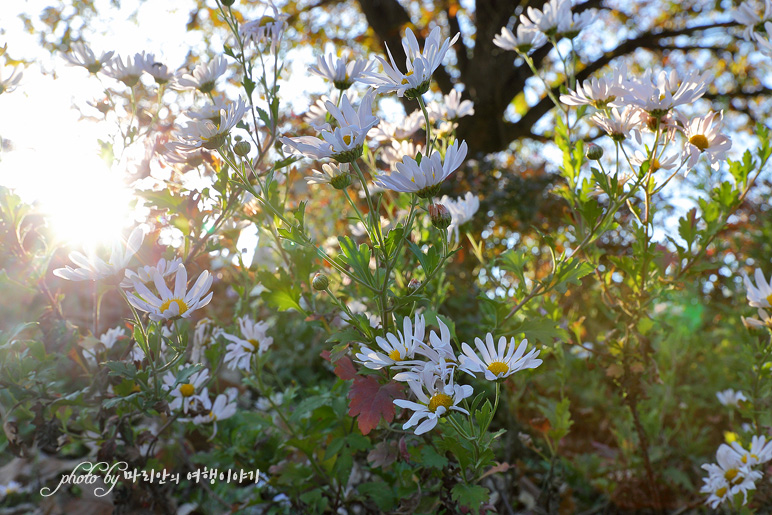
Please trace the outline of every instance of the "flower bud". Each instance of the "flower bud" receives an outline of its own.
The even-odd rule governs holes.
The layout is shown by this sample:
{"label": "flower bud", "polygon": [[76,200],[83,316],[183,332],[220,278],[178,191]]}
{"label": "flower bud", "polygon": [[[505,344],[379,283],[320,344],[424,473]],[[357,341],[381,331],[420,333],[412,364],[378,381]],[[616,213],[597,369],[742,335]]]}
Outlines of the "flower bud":
{"label": "flower bud", "polygon": [[243,157],[247,155],[251,149],[251,146],[249,142],[245,140],[237,142],[234,146],[234,151],[236,155]]}
{"label": "flower bud", "polygon": [[223,5],[227,7],[228,7],[232,6],[235,2],[235,0],[220,0]]}
{"label": "flower bud", "polygon": [[597,161],[602,157],[604,153],[603,148],[593,143],[588,143],[586,147],[586,155],[588,159]]}
{"label": "flower bud", "polygon": [[418,289],[421,285],[421,281],[415,278],[412,278],[408,285],[408,291],[411,293]]}
{"label": "flower bud", "polygon": [[442,204],[439,203],[435,204],[430,204],[428,209],[432,224],[439,229],[446,229],[452,223],[452,216],[447,208]]}
{"label": "flower bud", "polygon": [[315,290],[320,291],[324,291],[328,288],[329,284],[329,280],[327,276],[318,272],[314,277],[312,281],[312,285]]}

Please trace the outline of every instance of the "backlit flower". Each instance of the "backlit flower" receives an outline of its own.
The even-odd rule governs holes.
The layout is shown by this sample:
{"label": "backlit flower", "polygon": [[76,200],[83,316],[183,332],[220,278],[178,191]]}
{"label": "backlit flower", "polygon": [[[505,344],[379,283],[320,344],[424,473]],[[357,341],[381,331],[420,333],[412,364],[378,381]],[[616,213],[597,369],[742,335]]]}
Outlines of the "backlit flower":
{"label": "backlit flower", "polygon": [[23,74],[19,70],[19,68],[15,67],[11,70],[10,75],[7,75],[4,79],[5,72],[7,68],[0,67],[0,94],[5,93],[9,93],[15,90],[21,80]]}
{"label": "backlit flower", "polygon": [[255,355],[262,355],[273,344],[273,338],[266,334],[268,326],[265,322],[260,321],[256,322],[252,320],[247,316],[239,317],[239,325],[242,338],[226,333],[222,333],[223,337],[231,342],[226,347],[227,352],[224,358],[225,363],[229,369],[233,369],[250,370],[252,357]]}
{"label": "backlit flower", "polygon": [[154,54],[146,54],[144,62],[144,71],[153,77],[156,83],[160,85],[164,85],[175,79],[176,75],[174,72],[170,71],[166,65],[156,61]]}
{"label": "backlit flower", "polygon": [[140,267],[136,272],[126,269],[124,279],[120,285],[123,288],[131,288],[135,279],[145,284],[152,281],[155,274],[158,273],[164,278],[176,272],[177,268],[182,264],[182,259],[178,258],[168,261],[162,257],[155,266],[146,266]]}
{"label": "backlit flower", "polygon": [[746,41],[751,41],[758,36],[756,29],[772,18],[772,0],[765,0],[763,13],[757,10],[757,2],[750,1],[742,2],[733,15],[735,21],[739,24],[744,26],[743,32],[743,36]]}
{"label": "backlit flower", "polygon": [[425,332],[425,320],[423,316],[416,314],[414,325],[409,316],[403,318],[403,331],[397,330],[387,333],[385,338],[377,335],[376,343],[380,349],[375,351],[363,345],[355,356],[356,360],[368,368],[376,370],[402,362],[412,360],[415,354],[416,345],[423,340]]}
{"label": "backlit flower", "polygon": [[494,37],[493,42],[495,45],[503,49],[517,52],[523,54],[529,54],[544,45],[548,41],[543,32],[529,25],[519,24],[516,30],[516,35],[506,27],[502,27],[501,33]]}
{"label": "backlit flower", "polygon": [[91,73],[94,74],[101,70],[103,66],[109,63],[114,53],[113,51],[104,52],[98,57],[88,46],[81,42],[77,42],[72,44],[70,53],[61,55],[71,66],[82,66]]}
{"label": "backlit flower", "polygon": [[223,75],[227,69],[227,61],[221,56],[217,56],[208,63],[199,63],[195,68],[191,74],[184,74],[177,80],[177,86],[182,89],[196,89],[205,94],[212,92],[214,90],[217,79]]}
{"label": "backlit flower", "polygon": [[197,120],[188,123],[176,133],[178,140],[167,143],[165,148],[174,153],[187,153],[202,148],[213,150],[220,148],[225,142],[228,134],[238,123],[249,109],[241,98],[237,103],[230,103],[226,109],[220,111],[218,124],[207,119]]}
{"label": "backlit flower", "polygon": [[670,72],[662,71],[656,73],[649,69],[640,79],[628,81],[624,84],[624,91],[620,99],[624,104],[637,107],[647,112],[656,118],[660,118],[666,114],[675,107],[692,103],[704,95],[710,82],[711,70],[701,75],[692,72],[681,80],[676,70]]}
{"label": "backlit flower", "polygon": [[429,114],[430,120],[434,122],[443,120],[446,121],[453,121],[465,116],[470,116],[474,114],[474,103],[470,100],[461,100],[461,93],[457,90],[453,89],[449,94],[443,97],[443,102],[439,103],[435,101],[431,102],[427,108]]}
{"label": "backlit flower", "polygon": [[137,53],[132,57],[126,57],[125,63],[120,56],[117,56],[108,63],[104,68],[104,74],[117,80],[123,82],[126,86],[131,87],[135,86],[139,81],[140,77],[145,70],[145,55],[141,53]]}
{"label": "backlit flower", "polygon": [[471,192],[467,192],[464,196],[453,199],[447,196],[443,196],[440,200],[440,203],[446,206],[452,216],[452,220],[451,224],[448,228],[448,232],[452,237],[452,241],[459,242],[459,227],[470,220],[478,210],[480,205],[479,198]]}
{"label": "backlit flower", "polygon": [[687,168],[691,169],[695,166],[701,155],[705,155],[709,160],[713,169],[717,170],[732,145],[731,141],[727,136],[720,134],[723,112],[715,112],[704,116],[691,119],[684,128],[684,134],[687,140],[683,154],[687,161]]}
{"label": "backlit flower", "polygon": [[396,164],[402,161],[406,156],[413,157],[423,150],[423,145],[409,140],[392,140],[390,145],[382,147],[380,157],[389,167],[392,172],[396,170]]}
{"label": "backlit flower", "polygon": [[756,283],[755,287],[748,276],[744,277],[744,282],[747,291],[746,293],[750,306],[760,308],[768,308],[772,307],[772,275],[768,283],[761,269],[757,268],[754,273]]}
{"label": "backlit flower", "polygon": [[396,92],[399,97],[406,96],[412,99],[428,91],[432,74],[440,65],[450,46],[456,42],[460,34],[456,34],[453,39],[447,38],[441,42],[441,30],[437,25],[425,40],[422,52],[417,40],[411,29],[407,28],[405,35],[402,39],[402,43],[406,56],[406,72],[402,73],[397,66],[387,45],[389,62],[379,56],[375,57],[382,63],[383,73],[369,71],[364,73],[361,82],[372,85],[378,93]]}
{"label": "backlit flower", "polygon": [[168,288],[162,276],[158,273],[154,274],[153,279],[158,295],[154,294],[150,289],[137,279],[133,281],[135,292],[127,292],[127,297],[132,306],[141,311],[147,312],[152,320],[158,321],[179,318],[189,318],[194,311],[205,306],[211,301],[213,293],[207,293],[211,287],[214,277],[207,271],[203,271],[191,288],[187,291],[187,272],[184,265],[179,265],[175,278],[175,283],[173,291]]}
{"label": "backlit flower", "polygon": [[335,87],[340,90],[348,89],[352,84],[360,79],[365,71],[370,71],[372,67],[373,63],[364,59],[348,60],[346,55],[339,58],[330,53],[325,56],[319,56],[316,66],[310,66],[309,71],[326,79],[333,83]]}
{"label": "backlit flower", "polygon": [[312,175],[306,178],[307,184],[330,184],[337,189],[343,189],[351,183],[351,176],[348,169],[349,165],[345,163],[338,165],[332,163],[322,164],[322,170],[313,170]]}
{"label": "backlit flower", "polygon": [[527,354],[525,354],[528,341],[524,339],[517,346],[513,337],[508,342],[505,336],[500,337],[497,348],[494,344],[494,339],[492,333],[487,333],[484,343],[480,338],[475,338],[475,344],[478,354],[466,343],[462,343],[463,355],[460,356],[460,369],[472,375],[482,373],[487,380],[492,381],[503,379],[523,369],[535,368],[542,364],[542,360],[538,358],[540,351],[534,348]]}
{"label": "backlit flower", "polygon": [[542,10],[531,7],[527,7],[526,14],[520,14],[521,25],[528,29],[537,30],[543,33],[548,37],[553,37],[570,29],[572,23],[571,0],[550,0],[544,4]]}
{"label": "backlit flower", "polygon": [[630,136],[632,131],[636,130],[641,121],[641,111],[636,108],[628,106],[623,109],[611,108],[608,112],[602,111],[596,112],[590,119],[601,128],[615,141],[622,141]]}
{"label": "backlit flower", "polygon": [[165,374],[162,388],[171,394],[172,400],[169,404],[170,410],[177,410],[182,409],[183,413],[187,414],[191,407],[198,402],[203,403],[202,397],[196,392],[202,389],[209,380],[209,370],[205,368],[192,374],[183,383],[177,383],[175,374],[170,371]]}
{"label": "backlit flower", "polygon": [[606,77],[594,78],[588,79],[577,85],[576,91],[569,90],[569,92],[560,96],[560,101],[565,104],[574,106],[585,105],[590,105],[600,110],[604,109],[610,105],[613,107],[619,107],[615,102],[617,95],[623,94],[622,85],[626,78],[626,66],[623,65],[615,70],[611,78]]}
{"label": "backlit flower", "polygon": [[329,126],[321,131],[321,139],[313,136],[287,137],[279,138],[287,147],[287,151],[295,150],[315,159],[332,158],[342,163],[354,162],[362,154],[364,142],[368,133],[378,122],[378,118],[372,114],[372,106],[375,96],[375,91],[369,90],[362,100],[358,109],[355,111],[347,96],[342,97],[340,108],[328,101],[326,107],[334,119],[338,122],[338,126],[331,130]]}
{"label": "backlit flower", "polygon": [[87,256],[80,252],[74,251],[69,254],[69,258],[79,268],[73,268],[68,265],[64,268],[54,269],[53,274],[63,279],[76,281],[104,279],[118,274],[124,270],[131,259],[141,246],[144,238],[144,231],[142,226],[138,226],[131,233],[125,244],[121,241],[116,241],[113,245],[109,260],[106,262],[95,255]]}
{"label": "backlit flower", "polygon": [[425,121],[422,113],[419,109],[415,111],[398,123],[392,123],[382,120],[378,123],[373,132],[373,139],[380,143],[389,142],[396,140],[400,141],[408,139],[420,129]]}
{"label": "backlit flower", "polygon": [[430,198],[437,195],[441,183],[452,173],[456,171],[465,159],[468,145],[464,142],[459,146],[457,139],[446,151],[444,160],[437,151],[430,156],[422,157],[419,164],[413,157],[405,156],[401,162],[396,163],[396,170],[388,175],[384,174],[375,178],[376,185],[398,192],[414,193],[423,198]]}
{"label": "backlit flower", "polygon": [[270,49],[271,53],[274,53],[282,38],[284,32],[288,26],[286,19],[287,15],[280,12],[270,0],[268,7],[273,11],[269,14],[267,10],[261,18],[245,23],[240,30],[241,34],[244,39],[245,45],[250,43],[259,48],[261,44],[267,41],[271,43]]}

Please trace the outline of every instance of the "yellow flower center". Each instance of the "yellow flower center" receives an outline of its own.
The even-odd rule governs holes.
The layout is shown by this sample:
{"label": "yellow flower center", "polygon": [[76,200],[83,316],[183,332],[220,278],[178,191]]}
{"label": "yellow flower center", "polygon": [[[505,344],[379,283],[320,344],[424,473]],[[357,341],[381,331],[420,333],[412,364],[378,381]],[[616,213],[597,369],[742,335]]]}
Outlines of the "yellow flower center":
{"label": "yellow flower center", "polygon": [[[405,85],[409,83],[408,79],[406,78],[403,78],[401,82],[401,84]],[[405,77],[407,77],[413,75],[413,71],[411,70],[405,74]]]}
{"label": "yellow flower center", "polygon": [[176,303],[178,307],[180,315],[184,314],[188,309],[187,304],[181,299],[172,298],[165,301],[161,304],[160,308],[160,312],[163,313],[168,310],[172,303]]}
{"label": "yellow flower center", "polygon": [[651,162],[651,168],[652,172],[655,172],[660,169],[661,165],[660,166],[660,161],[655,157]]}
{"label": "yellow flower center", "polygon": [[351,144],[351,135],[347,135],[343,136],[343,140],[347,146]]}
{"label": "yellow flower center", "polygon": [[710,147],[707,137],[701,134],[693,135],[689,140],[689,144],[690,143],[696,147],[701,151],[704,151]]}
{"label": "yellow flower center", "polygon": [[715,493],[719,498],[722,498],[727,492],[727,487],[721,487],[717,489]]}
{"label": "yellow flower center", "polygon": [[179,390],[180,394],[184,397],[189,397],[193,395],[195,390],[194,386],[192,384],[186,383],[187,384],[182,384],[179,388]]}
{"label": "yellow flower center", "polygon": [[733,468],[726,471],[724,475],[725,478],[730,485],[735,485],[742,482],[742,476],[738,476],[740,470]]}
{"label": "yellow flower center", "polygon": [[276,21],[273,17],[269,16],[264,16],[259,20],[259,25],[260,27],[264,27],[270,23],[274,23]]}
{"label": "yellow flower center", "polygon": [[428,409],[432,412],[436,412],[437,408],[441,406],[448,410],[452,404],[452,399],[449,395],[442,393],[438,393],[432,396],[428,405]]}
{"label": "yellow flower center", "polygon": [[496,361],[491,363],[488,367],[488,370],[495,375],[503,374],[508,373],[509,369],[508,365],[500,361]]}
{"label": "yellow flower center", "polygon": [[771,294],[765,298],[768,304],[770,304],[771,307],[772,305],[772,294]]}
{"label": "yellow flower center", "polygon": [[394,361],[397,361],[401,360],[401,354],[399,350],[396,349],[391,351],[388,355],[388,357]]}
{"label": "yellow flower center", "polygon": [[254,339],[248,339],[247,341],[252,347],[252,352],[258,351],[260,345],[258,341]]}
{"label": "yellow flower center", "polygon": [[217,420],[217,416],[212,412],[210,410],[209,417],[212,421],[216,421]]}

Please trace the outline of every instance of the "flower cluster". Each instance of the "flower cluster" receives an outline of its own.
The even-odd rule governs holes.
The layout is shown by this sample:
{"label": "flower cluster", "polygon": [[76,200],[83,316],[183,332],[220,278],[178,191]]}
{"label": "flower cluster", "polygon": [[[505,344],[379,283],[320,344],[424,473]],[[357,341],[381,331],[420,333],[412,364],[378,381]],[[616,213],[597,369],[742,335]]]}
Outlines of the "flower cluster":
{"label": "flower cluster", "polygon": [[709,495],[706,503],[715,509],[719,505],[728,500],[732,500],[738,494],[743,494],[743,502],[747,503],[748,491],[756,489],[756,482],[763,477],[762,471],[753,468],[772,460],[772,442],[766,440],[765,436],[753,436],[750,446],[746,449],[737,442],[732,442],[731,445],[721,444],[716,453],[716,463],[705,464],[701,467],[708,472],[708,477],[704,479],[704,484],[700,491]]}

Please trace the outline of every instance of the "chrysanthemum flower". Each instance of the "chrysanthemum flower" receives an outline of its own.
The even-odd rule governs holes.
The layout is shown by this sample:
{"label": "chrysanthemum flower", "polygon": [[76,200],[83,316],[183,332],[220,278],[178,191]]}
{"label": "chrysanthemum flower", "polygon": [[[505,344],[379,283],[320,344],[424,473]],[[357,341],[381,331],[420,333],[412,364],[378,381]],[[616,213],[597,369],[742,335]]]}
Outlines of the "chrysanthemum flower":
{"label": "chrysanthemum flower", "polygon": [[252,358],[255,354],[262,355],[273,344],[273,338],[266,334],[268,326],[265,322],[260,321],[256,322],[252,320],[247,316],[239,317],[239,325],[242,338],[226,333],[221,333],[223,337],[230,341],[226,348],[227,352],[224,358],[225,363],[229,369],[233,369],[250,370]]}
{"label": "chrysanthemum flower", "polygon": [[747,401],[747,399],[743,393],[732,389],[728,389],[716,393],[716,396],[720,404],[724,406],[728,406],[737,407],[741,401]]}
{"label": "chrysanthemum flower", "polygon": [[0,499],[3,499],[8,496],[25,491],[25,489],[22,484],[16,481],[12,480],[10,482],[4,485],[0,485]]}
{"label": "chrysanthemum flower", "polygon": [[475,338],[475,342],[479,355],[466,343],[462,343],[462,350],[464,354],[460,356],[460,369],[472,375],[483,373],[487,380],[492,381],[503,379],[523,369],[535,368],[542,364],[542,360],[538,358],[540,351],[534,348],[526,355],[525,351],[528,343],[525,339],[517,346],[513,337],[508,341],[503,335],[498,342],[498,348],[494,344],[494,339],[492,333],[487,333],[485,343],[479,338]]}
{"label": "chrysanthemum flower", "polygon": [[166,65],[156,61],[154,54],[146,54],[144,61],[144,71],[153,77],[156,83],[160,85],[164,85],[173,81],[176,77],[175,72],[170,71]]}
{"label": "chrysanthemum flower", "polygon": [[752,466],[765,463],[772,458],[772,441],[767,441],[765,436],[761,435],[753,435],[750,447],[746,449],[736,441],[732,442],[730,445],[733,451],[737,454],[737,458],[741,463]]}
{"label": "chrysanthemum flower", "polygon": [[227,62],[223,57],[218,56],[208,63],[199,63],[191,74],[184,74],[177,80],[177,87],[184,89],[196,89],[205,94],[212,92],[214,90],[217,79],[225,73],[227,69]]}
{"label": "chrysanthemum flower", "polygon": [[259,48],[262,43],[270,40],[271,44],[270,49],[271,53],[275,53],[276,49],[280,42],[283,34],[288,26],[287,21],[287,15],[280,12],[273,2],[269,1],[268,6],[272,11],[271,15],[266,12],[261,18],[246,23],[241,27],[240,32],[244,40],[245,44],[251,44]]}
{"label": "chrysanthemum flower", "polygon": [[768,283],[761,269],[757,268],[754,273],[756,283],[755,287],[748,276],[743,279],[747,290],[746,295],[749,302],[750,306],[760,308],[768,308],[772,307],[772,275]]}
{"label": "chrysanthemum flower", "polygon": [[197,416],[193,419],[193,423],[200,424],[212,423],[214,427],[212,438],[217,434],[217,422],[232,417],[237,412],[236,393],[235,389],[229,389],[226,394],[218,394],[213,404],[209,397],[208,389],[204,388],[203,392],[199,395],[202,401],[205,414]]}
{"label": "chrysanthemum flower", "polygon": [[83,355],[92,364],[96,363],[97,357],[99,350],[97,347],[101,346],[105,351],[110,350],[119,340],[125,337],[125,331],[123,326],[118,326],[108,330],[99,337],[97,345],[86,347],[80,342],[79,343],[83,349]]}
{"label": "chrysanthemum flower", "polygon": [[0,94],[5,93],[9,93],[15,90],[21,80],[23,73],[19,71],[19,68],[17,67],[12,68],[10,74],[4,78],[6,68],[0,67]]}
{"label": "chrysanthemum flower", "polygon": [[75,281],[106,279],[123,271],[131,259],[141,246],[144,238],[144,231],[142,226],[138,226],[131,233],[125,245],[121,241],[114,242],[109,260],[106,262],[94,255],[87,256],[80,252],[74,251],[69,254],[69,258],[79,268],[73,268],[68,265],[64,268],[54,269],[53,274],[63,279]]}
{"label": "chrysanthemum flower", "polygon": [[759,318],[741,317],[743,323],[747,328],[752,329],[757,329],[768,328],[772,329],[772,316],[768,312],[763,309],[758,309]]}
{"label": "chrysanthemum flower", "polygon": [[176,274],[174,292],[168,288],[162,276],[156,272],[153,277],[153,281],[159,295],[152,293],[150,289],[137,279],[133,281],[135,292],[127,292],[127,297],[132,306],[141,311],[147,312],[152,320],[158,321],[179,318],[189,318],[193,311],[205,306],[211,301],[213,293],[206,294],[209,290],[213,281],[213,277],[207,270],[201,273],[191,289],[187,292],[187,272],[184,265],[179,265]]}
{"label": "chrysanthemum flower", "polygon": [[425,120],[421,110],[416,110],[399,123],[392,123],[382,120],[379,123],[374,129],[373,134],[373,139],[380,143],[388,142],[390,143],[394,140],[400,141],[408,139],[421,129]]}
{"label": "chrysanthemum flower", "polygon": [[151,281],[156,273],[160,274],[164,278],[176,272],[178,267],[182,264],[182,258],[176,258],[170,261],[161,258],[155,266],[146,266],[140,267],[136,272],[126,269],[124,279],[120,285],[123,288],[131,288],[135,279],[145,284]]}
{"label": "chrysanthemum flower", "polygon": [[624,85],[624,91],[621,97],[621,102],[627,105],[638,107],[656,118],[664,116],[675,107],[692,103],[704,95],[710,82],[711,70],[699,75],[693,72],[681,80],[676,70],[670,72],[662,71],[656,73],[648,69],[645,74],[639,80],[627,81]]}
{"label": "chrysanthemum flower", "polygon": [[382,352],[372,350],[364,345],[360,348],[360,352],[356,354],[356,360],[368,368],[376,370],[414,359],[417,343],[423,341],[425,330],[425,320],[423,315],[415,314],[415,325],[408,316],[403,318],[403,331],[388,332],[385,338],[377,336],[376,343]]}
{"label": "chrysanthemum flower", "polygon": [[547,41],[546,35],[532,26],[521,24],[516,28],[516,35],[506,27],[502,27],[501,33],[494,37],[493,42],[495,45],[503,49],[517,52],[521,54],[529,54],[544,45]]}
{"label": "chrysanthemum flower", "polygon": [[756,10],[757,2],[749,1],[741,3],[737,9],[733,14],[735,21],[739,24],[744,26],[743,32],[743,36],[746,41],[751,41],[759,36],[756,31],[757,27],[761,26],[766,22],[772,18],[772,0],[765,0],[763,13]]}
{"label": "chrysanthemum flower", "polygon": [[371,71],[374,63],[364,59],[348,60],[347,54],[339,58],[331,53],[324,56],[320,56],[317,61],[317,65],[309,67],[309,71],[330,81],[338,90],[346,90],[355,82],[359,80],[364,72]]}
{"label": "chrysanthemum flower", "polygon": [[[332,119],[332,118],[327,109],[326,103],[329,101],[336,105],[340,90],[333,90],[329,96],[323,95],[313,103],[303,117],[304,121],[316,130],[319,131],[324,130],[329,128],[329,123]],[[349,99],[349,103],[351,103],[351,99]]]}
{"label": "chrysanthemum flower", "polygon": [[389,168],[393,173],[396,169],[396,165],[400,162],[407,156],[412,158],[414,156],[423,151],[423,144],[407,140],[392,140],[390,145],[382,147],[380,157],[389,167]]}
{"label": "chrysanthemum flower", "polygon": [[351,177],[349,171],[349,165],[345,163],[338,165],[332,163],[322,164],[322,170],[313,170],[311,176],[306,178],[307,184],[329,184],[338,189],[343,189],[351,184]]}
{"label": "chrysanthemum flower", "polygon": [[[670,170],[678,167],[681,163],[681,157],[677,154],[672,154],[667,156],[660,155],[653,158],[650,165],[653,172],[660,170]],[[630,158],[630,162],[635,166],[640,166],[645,162],[649,162],[649,157],[637,149],[634,154]]]}
{"label": "chrysanthemum flower", "polygon": [[585,105],[590,105],[600,110],[610,107],[620,107],[615,101],[618,95],[624,94],[622,85],[626,79],[626,66],[623,65],[615,70],[611,78],[604,77],[587,79],[577,86],[576,91],[569,90],[569,92],[560,96],[560,101],[565,104],[574,106]]}
{"label": "chrysanthemum flower", "polygon": [[572,23],[571,0],[549,0],[541,10],[528,6],[525,14],[521,14],[520,19],[521,23],[526,29],[537,30],[549,37],[555,36],[570,29]]}
{"label": "chrysanthemum flower", "polygon": [[684,128],[684,133],[687,143],[684,148],[684,158],[688,157],[687,164],[688,170],[695,166],[701,155],[706,155],[710,162],[713,169],[717,170],[732,145],[731,141],[727,136],[720,134],[723,112],[715,112],[704,116],[691,119]]}
{"label": "chrysanthemum flower", "polygon": [[448,229],[449,234],[452,235],[452,241],[459,242],[459,227],[472,219],[473,215],[478,211],[480,205],[479,198],[471,192],[467,192],[464,196],[453,199],[447,196],[443,196],[440,200],[440,203],[446,206],[452,217],[452,221]]}
{"label": "chrysanthemum flower", "polygon": [[216,150],[223,145],[230,130],[234,128],[248,110],[242,98],[237,103],[229,103],[227,109],[220,111],[219,123],[214,123],[207,119],[197,120],[190,122],[176,133],[179,140],[167,143],[166,148],[172,152],[188,153],[201,148]]}
{"label": "chrysanthemum flower", "polygon": [[609,113],[598,111],[591,118],[592,121],[606,132],[614,141],[622,141],[629,137],[633,131],[637,129],[641,122],[641,111],[636,108],[628,106],[621,110],[616,108],[610,108]]}
{"label": "chrysanthemum flower", "polygon": [[169,404],[170,410],[177,410],[182,409],[183,413],[187,414],[191,407],[198,402],[204,403],[202,397],[196,393],[199,390],[209,381],[209,370],[205,368],[190,375],[185,383],[177,384],[175,374],[170,371],[165,374],[163,381],[163,389],[170,393],[172,400]]}
{"label": "chrysanthemum flower", "polygon": [[469,415],[466,410],[457,405],[464,399],[470,397],[473,393],[473,388],[468,385],[458,385],[453,382],[453,367],[447,368],[441,376],[437,375],[435,367],[427,367],[420,374],[418,380],[409,380],[408,385],[419,402],[398,399],[394,400],[394,404],[404,409],[411,409],[414,413],[411,418],[403,425],[403,430],[417,425],[414,433],[418,436],[429,431],[436,426],[440,418],[452,410]]}
{"label": "chrysanthemum flower", "polygon": [[737,493],[742,493],[746,503],[748,491],[756,488],[755,481],[762,477],[762,473],[754,470],[748,465],[743,463],[740,455],[727,444],[721,444],[718,449],[716,455],[717,464],[703,464],[702,468],[708,471],[709,476],[704,479],[705,484],[700,492],[710,494],[707,502],[714,508],[728,498],[733,498]]}
{"label": "chrysanthemum flower", "polygon": [[375,178],[376,185],[398,192],[414,193],[422,198],[430,198],[435,196],[439,191],[441,183],[452,173],[456,171],[465,159],[467,151],[467,144],[463,141],[459,147],[458,139],[446,150],[444,161],[440,156],[438,151],[429,156],[422,157],[419,164],[413,157],[405,156],[402,161],[395,165],[397,170],[388,175],[381,175]]}
{"label": "chrysanthemum flower", "polygon": [[145,70],[145,57],[144,53],[137,53],[132,57],[126,57],[125,64],[121,57],[117,56],[108,63],[104,68],[104,74],[117,80],[124,83],[127,87],[134,87],[139,81],[140,77]]}
{"label": "chrysanthemum flower", "polygon": [[470,116],[474,114],[474,103],[470,100],[461,100],[461,92],[453,88],[449,94],[444,96],[442,104],[433,100],[427,107],[429,117],[432,122],[441,121],[453,121],[465,116]]}
{"label": "chrysanthemum flower", "polygon": [[103,52],[98,58],[95,54],[88,46],[81,42],[77,42],[72,44],[70,53],[61,55],[71,66],[82,66],[91,73],[94,74],[101,70],[103,66],[108,65],[114,53],[113,51]]}
{"label": "chrysanthemum flower", "polygon": [[441,42],[441,30],[437,25],[425,40],[423,52],[421,51],[417,40],[411,29],[407,28],[405,35],[402,39],[402,43],[406,56],[406,73],[402,73],[397,66],[387,45],[387,51],[390,63],[381,57],[377,56],[383,67],[383,73],[369,71],[364,73],[361,82],[372,85],[378,93],[396,92],[399,97],[415,98],[425,93],[429,88],[432,74],[440,65],[449,47],[455,43],[460,34],[456,34],[453,39],[447,38]]}
{"label": "chrysanthemum flower", "polygon": [[329,126],[321,131],[321,139],[312,136],[288,137],[283,137],[279,140],[286,144],[288,152],[295,150],[309,157],[316,159],[332,158],[341,163],[353,162],[361,156],[367,134],[379,121],[377,117],[372,114],[372,105],[375,98],[375,92],[371,89],[364,97],[357,111],[355,111],[347,96],[343,97],[339,108],[331,102],[326,102],[327,109],[339,125],[330,131]]}

